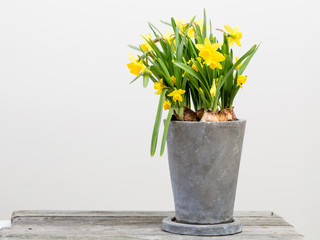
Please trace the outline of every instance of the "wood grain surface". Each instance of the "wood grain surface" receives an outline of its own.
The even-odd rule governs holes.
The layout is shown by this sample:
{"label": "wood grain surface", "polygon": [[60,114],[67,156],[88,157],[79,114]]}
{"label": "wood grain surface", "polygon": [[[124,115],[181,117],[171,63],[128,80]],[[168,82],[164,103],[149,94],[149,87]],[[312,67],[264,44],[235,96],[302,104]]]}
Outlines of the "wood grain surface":
{"label": "wood grain surface", "polygon": [[19,211],[13,212],[11,221],[13,226],[0,230],[0,239],[3,240],[41,240],[52,240],[56,239],[63,240],[132,240],[197,240],[203,239],[208,240],[297,240],[302,240],[303,236],[297,233],[292,225],[288,224],[282,217],[271,212],[256,212],[252,211],[244,212],[235,212],[234,218],[239,219],[243,224],[243,232],[239,234],[220,237],[202,237],[170,234],[161,230],[161,223],[162,219],[168,216],[174,216],[174,212],[118,211],[37,211]]}

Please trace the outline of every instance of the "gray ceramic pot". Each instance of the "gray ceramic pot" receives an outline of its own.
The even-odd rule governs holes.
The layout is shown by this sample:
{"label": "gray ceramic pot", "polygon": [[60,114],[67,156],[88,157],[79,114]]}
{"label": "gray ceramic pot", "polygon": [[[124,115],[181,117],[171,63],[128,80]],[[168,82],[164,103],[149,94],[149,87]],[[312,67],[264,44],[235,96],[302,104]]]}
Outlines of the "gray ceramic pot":
{"label": "gray ceramic pot", "polygon": [[175,207],[175,216],[177,222],[194,224],[212,224],[232,222],[239,167],[246,122],[245,120],[237,120],[239,121],[217,122],[193,122],[171,121],[167,138],[167,145],[170,171]]}

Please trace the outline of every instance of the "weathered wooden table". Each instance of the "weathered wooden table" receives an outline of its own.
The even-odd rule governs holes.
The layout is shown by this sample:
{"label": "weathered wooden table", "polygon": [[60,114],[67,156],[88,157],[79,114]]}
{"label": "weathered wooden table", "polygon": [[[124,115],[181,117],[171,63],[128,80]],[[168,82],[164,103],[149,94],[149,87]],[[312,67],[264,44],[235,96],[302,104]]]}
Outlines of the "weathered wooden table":
{"label": "weathered wooden table", "polygon": [[235,218],[240,220],[243,224],[243,232],[239,234],[220,237],[200,237],[172,234],[161,231],[161,222],[164,217],[173,216],[174,212],[119,212],[97,211],[15,211],[11,217],[12,227],[0,229],[0,240],[27,240],[31,239],[36,240],[51,240],[55,239],[64,240],[154,240],[218,240],[275,240],[279,239],[284,240],[300,240],[304,238],[296,232],[293,226],[289,224],[281,217],[271,212],[235,212]]}

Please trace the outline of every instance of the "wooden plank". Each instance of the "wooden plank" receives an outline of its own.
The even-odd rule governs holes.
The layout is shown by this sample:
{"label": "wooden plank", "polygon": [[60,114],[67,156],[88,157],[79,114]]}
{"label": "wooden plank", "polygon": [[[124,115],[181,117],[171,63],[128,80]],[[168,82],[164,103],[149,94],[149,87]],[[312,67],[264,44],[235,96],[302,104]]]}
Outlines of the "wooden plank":
{"label": "wooden plank", "polygon": [[237,212],[235,215],[244,225],[242,233],[230,236],[218,237],[202,237],[178,235],[167,233],[161,230],[161,222],[163,218],[169,215],[173,216],[173,212],[113,212],[91,211],[18,211],[13,213],[12,218],[13,227],[0,230],[0,240],[20,240],[24,239],[43,240],[63,239],[68,240],[82,240],[86,239],[95,240],[173,240],[198,240],[202,239],[209,240],[255,240],[290,240],[300,240],[304,238],[301,235],[297,234],[294,228],[281,217],[270,212]]}
{"label": "wooden plank", "polygon": [[[161,224],[143,225],[145,224],[129,225],[120,225],[122,226],[112,225],[108,226],[102,225],[98,225],[94,226],[90,225],[78,225],[76,226],[71,223],[67,224],[58,226],[44,226],[38,225],[18,226],[11,228],[6,228],[2,230],[2,234],[10,233],[19,234],[36,234],[40,235],[55,234],[57,231],[57,229],[65,235],[76,235],[81,233],[81,235],[87,235],[88,233],[92,234],[112,236],[117,235],[150,235],[151,233],[157,235],[167,235],[167,233],[161,230]],[[244,226],[242,234],[247,235],[256,235],[254,234],[267,235],[273,234],[282,235],[297,235],[297,234],[293,227],[289,226]]]}
{"label": "wooden plank", "polygon": [[[116,217],[116,216],[120,217],[135,216],[159,216],[164,217],[174,215],[174,211],[74,211],[70,210],[66,211],[46,210],[22,210],[18,211],[13,211],[12,218],[18,217],[47,216],[65,216],[70,217],[74,216],[79,217],[108,217],[112,216]],[[234,214],[235,217],[247,216],[250,217],[267,217],[272,216],[276,217],[277,215],[270,211],[235,211]]]}
{"label": "wooden plank", "polygon": [[[149,217],[141,216],[115,217],[67,217],[60,216],[56,217],[48,216],[49,217],[42,216],[40,217],[16,217],[12,219],[12,225],[31,225],[35,224],[40,225],[63,225],[71,221],[73,225],[125,225],[148,224],[159,224],[165,216],[153,216]],[[250,226],[292,226],[289,224],[280,217],[268,217],[270,218],[262,217],[235,217],[238,219],[245,225]]]}
{"label": "wooden plank", "polygon": [[[6,233],[2,233],[1,238],[3,240],[12,240],[12,238],[21,239],[67,239],[71,240],[76,239],[124,239],[158,240],[174,240],[187,239],[198,240],[202,239],[211,240],[216,240],[220,239],[227,240],[259,240],[263,239],[268,240],[281,239],[300,240],[304,239],[292,230],[284,229],[278,231],[275,229],[265,229],[265,233],[258,230],[251,232],[252,229],[248,228],[239,234],[235,235],[220,237],[207,237],[185,236],[178,235],[162,232],[159,234],[160,229],[156,232],[154,228],[148,229],[142,229],[135,231],[129,231],[125,229],[121,231],[117,231],[107,232],[103,229],[97,230],[99,229],[75,228],[70,232],[70,226],[66,229],[49,228],[30,229],[32,230],[24,229],[17,230]],[[145,234],[141,233],[145,230]]]}
{"label": "wooden plank", "polygon": [[137,235],[127,236],[103,236],[99,235],[81,236],[80,235],[71,237],[62,235],[52,236],[28,236],[21,238],[18,236],[12,236],[9,238],[0,238],[2,240],[32,240],[89,240],[304,240],[300,237],[272,235],[265,236],[267,235],[260,236],[262,235],[253,235],[247,236],[239,234],[238,235],[218,237],[203,237],[187,236],[179,235],[159,236],[155,235],[149,236],[141,236]]}

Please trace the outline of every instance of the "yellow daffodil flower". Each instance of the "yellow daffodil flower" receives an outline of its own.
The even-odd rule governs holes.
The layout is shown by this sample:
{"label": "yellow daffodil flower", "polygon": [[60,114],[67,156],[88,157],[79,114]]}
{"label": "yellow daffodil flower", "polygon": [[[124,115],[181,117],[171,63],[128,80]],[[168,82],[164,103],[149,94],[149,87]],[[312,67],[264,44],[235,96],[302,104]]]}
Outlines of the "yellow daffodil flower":
{"label": "yellow daffodil flower", "polygon": [[195,32],[193,27],[191,25],[187,33],[188,37],[192,39],[195,37]]}
{"label": "yellow daffodil flower", "polygon": [[168,96],[172,96],[173,101],[176,102],[177,100],[182,102],[183,98],[182,99],[182,94],[186,93],[185,92],[185,90],[179,89],[180,90],[176,90],[172,92],[169,94],[168,95]]}
{"label": "yellow daffodil flower", "polygon": [[[201,33],[203,30],[203,26],[204,20],[202,19],[197,20],[199,21],[193,21],[198,25],[199,25]],[[190,22],[191,20],[193,18],[190,18]],[[208,29],[208,26],[207,27]]]}
{"label": "yellow daffodil flower", "polygon": [[154,85],[154,89],[159,91],[156,92],[156,94],[161,94],[162,89],[165,87],[166,87],[163,83],[163,79],[161,79],[163,78],[159,79],[159,82],[155,82]]}
{"label": "yellow daffodil flower", "polygon": [[168,44],[172,44],[171,43],[174,38],[173,38],[171,33],[169,29],[167,29],[166,34],[165,36],[163,33],[163,38],[165,38],[168,43]]}
{"label": "yellow daffodil flower", "polygon": [[216,94],[216,86],[215,81],[214,81],[210,90],[210,93],[213,98]]}
{"label": "yellow daffodil flower", "polygon": [[165,100],[163,106],[164,110],[169,110],[171,106],[171,103],[170,102]]}
{"label": "yellow daffodil flower", "polygon": [[[241,63],[234,69],[237,70],[240,68],[241,64]],[[239,59],[239,57],[236,57],[235,64]]]}
{"label": "yellow daffodil flower", "polygon": [[141,71],[143,74],[144,72],[146,69],[146,68],[142,61],[138,61],[138,59],[135,59],[129,52],[129,58],[131,61],[132,62],[127,64],[127,65],[130,70],[130,73],[135,74],[133,75],[139,76]]}
{"label": "yellow daffodil flower", "polygon": [[176,20],[176,23],[179,28],[181,31],[185,30],[185,29],[187,25],[187,23],[185,23],[184,19],[180,19],[182,20]]}
{"label": "yellow daffodil flower", "polygon": [[[145,38],[143,38],[144,40],[144,44],[141,44],[141,47],[143,51],[151,51],[152,49],[152,48],[148,42],[150,39],[152,42],[152,38],[150,33],[146,34],[145,36],[141,35]],[[148,41],[145,40],[147,39]]]}
{"label": "yellow daffodil flower", "polygon": [[[181,31],[186,31],[188,26],[188,23],[185,22],[184,19],[180,19],[182,20],[176,20],[176,22]],[[195,38],[195,30],[193,26],[190,26],[190,27],[187,33],[188,37],[192,39]],[[194,20],[193,24],[195,24],[199,25],[201,33],[203,29],[203,21],[204,23],[203,19],[199,19],[198,21]],[[192,19],[193,18],[190,18],[190,23]]]}
{"label": "yellow daffodil flower", "polygon": [[239,75],[237,78],[237,84],[242,88],[243,88],[242,85],[243,84],[245,84],[247,79],[247,75]]}
{"label": "yellow daffodil flower", "polygon": [[238,31],[239,26],[236,26],[233,30],[230,26],[226,25],[225,24],[225,28],[228,34],[228,38],[229,46],[232,47],[235,42],[240,48],[241,46],[240,40],[242,37],[242,33]]}
{"label": "yellow daffodil flower", "polygon": [[201,87],[199,87],[200,92],[203,94],[203,91]]}
{"label": "yellow daffodil flower", "polygon": [[176,85],[176,80],[175,76],[171,76],[171,78],[173,85]]}
{"label": "yellow daffodil flower", "polygon": [[[193,63],[191,67],[197,72],[198,72],[198,69],[197,68]],[[190,60],[186,63],[189,64],[190,64],[191,60]]]}
{"label": "yellow daffodil flower", "polygon": [[[197,22],[195,19],[194,23],[197,25],[199,25],[200,30],[201,34],[203,32],[203,28],[204,20],[203,19],[199,19]],[[209,27],[207,24],[206,29],[209,29]],[[196,36],[194,35],[193,35],[192,39],[194,37]],[[191,20],[193,18],[190,18],[190,22]],[[194,32],[193,30],[193,34],[195,33]],[[195,30],[193,28],[191,29]],[[191,38],[190,36],[189,37]]]}
{"label": "yellow daffodil flower", "polygon": [[183,79],[185,75],[185,71],[182,75]]}
{"label": "yellow daffodil flower", "polygon": [[222,43],[213,43],[212,45],[208,37],[205,38],[205,43],[203,44],[196,44],[196,47],[199,51],[200,49],[199,56],[201,57],[205,60],[204,63],[205,64],[209,66],[211,67],[209,68],[216,69],[214,68],[222,69],[222,65],[219,63],[225,60],[225,56],[216,50],[218,50],[218,48],[222,46]]}
{"label": "yellow daffodil flower", "polygon": [[[202,60],[200,57],[197,57],[198,62],[200,63],[201,67],[203,67]],[[198,72],[198,69],[194,63],[191,67],[197,72]],[[190,60],[186,63],[189,64],[190,64],[191,60]]]}
{"label": "yellow daffodil flower", "polygon": [[201,57],[198,57],[196,58],[200,64],[201,68],[203,68],[202,60]]}

